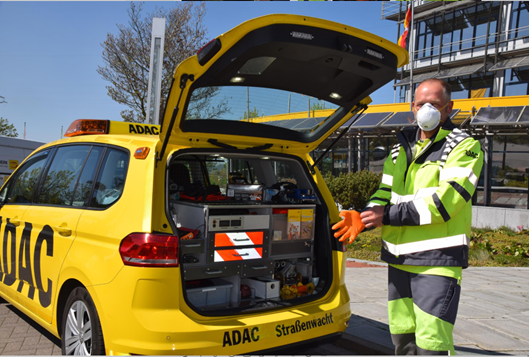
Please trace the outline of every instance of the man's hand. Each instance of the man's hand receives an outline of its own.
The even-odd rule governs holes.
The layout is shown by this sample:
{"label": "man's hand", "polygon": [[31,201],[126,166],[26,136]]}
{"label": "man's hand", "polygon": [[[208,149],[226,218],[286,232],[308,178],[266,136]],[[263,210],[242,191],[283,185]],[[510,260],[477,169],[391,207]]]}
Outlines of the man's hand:
{"label": "man's hand", "polygon": [[360,215],[361,221],[366,228],[371,228],[380,227],[384,224],[382,222],[384,211],[384,206],[375,206],[363,211]]}
{"label": "man's hand", "polygon": [[338,231],[334,233],[335,238],[340,237],[338,241],[342,242],[347,239],[349,239],[349,243],[352,243],[360,232],[364,229],[364,225],[360,218],[360,213],[356,211],[352,210],[348,211],[347,210],[339,212],[339,215],[345,219],[333,225],[332,229]]}

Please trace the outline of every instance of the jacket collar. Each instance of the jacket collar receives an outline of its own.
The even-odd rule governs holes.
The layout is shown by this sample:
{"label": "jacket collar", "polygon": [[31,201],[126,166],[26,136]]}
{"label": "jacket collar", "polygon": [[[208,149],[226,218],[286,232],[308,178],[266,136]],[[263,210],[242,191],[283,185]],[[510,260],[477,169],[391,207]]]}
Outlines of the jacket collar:
{"label": "jacket collar", "polygon": [[[456,128],[456,124],[455,126],[449,117],[443,124],[430,139],[432,142],[436,142],[446,137],[452,130]],[[415,145],[418,140],[420,136],[419,127],[417,127],[411,130],[404,130],[399,132],[398,136],[401,135],[405,140],[411,146]]]}

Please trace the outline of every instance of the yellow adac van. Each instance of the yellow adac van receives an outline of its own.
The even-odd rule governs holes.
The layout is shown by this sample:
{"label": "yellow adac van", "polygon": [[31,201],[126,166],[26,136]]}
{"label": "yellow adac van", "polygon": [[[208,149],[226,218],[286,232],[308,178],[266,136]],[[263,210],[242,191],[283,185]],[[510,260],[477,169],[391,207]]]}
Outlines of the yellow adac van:
{"label": "yellow adac van", "polygon": [[[344,283],[345,261],[342,244],[333,237],[331,225],[339,220],[337,208],[310,153],[331,134],[357,115],[370,102],[369,94],[394,78],[398,67],[408,62],[407,52],[391,42],[355,28],[315,18],[292,15],[270,15],[247,21],[215,39],[177,67],[161,126],[102,120],[77,120],[69,127],[65,138],[40,147],[21,164],[0,189],[0,296],[61,340],[63,354],[228,355],[272,352],[283,346],[337,340],[345,330],[350,316],[349,297]],[[323,108],[331,110],[327,117],[314,117],[311,112]],[[283,120],[264,120],[282,114]]]}

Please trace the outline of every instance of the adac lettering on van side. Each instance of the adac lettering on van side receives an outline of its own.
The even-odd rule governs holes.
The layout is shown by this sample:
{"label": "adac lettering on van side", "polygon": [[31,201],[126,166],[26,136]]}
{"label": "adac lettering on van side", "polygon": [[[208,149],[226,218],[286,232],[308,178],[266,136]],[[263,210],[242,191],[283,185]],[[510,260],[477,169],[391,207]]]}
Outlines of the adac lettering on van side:
{"label": "adac lettering on van side", "polygon": [[292,324],[286,324],[276,325],[276,336],[281,337],[309,330],[314,328],[318,328],[329,324],[334,323],[333,317],[332,313],[326,313],[324,317],[318,318],[314,317],[313,319],[305,321],[297,320]]}
{"label": "adac lettering on van side", "polygon": [[[44,226],[40,232],[33,247],[31,246],[30,241],[31,233],[33,228],[31,223],[26,222],[19,240],[16,235],[17,232],[15,224],[11,223],[9,218],[5,219],[0,216],[0,248],[1,252],[0,257],[1,262],[0,267],[0,283],[9,286],[13,286],[18,279],[17,291],[21,293],[25,282],[29,285],[28,294],[28,298],[33,300],[35,297],[35,288],[38,292],[39,302],[44,309],[51,304],[51,299],[53,286],[53,282],[47,277],[47,284],[42,283],[43,279],[41,272],[41,255],[46,253],[46,256],[53,257],[53,247],[54,243],[53,234],[53,229],[48,225]],[[44,242],[46,247],[46,251],[42,252]],[[46,284],[47,290],[43,288]],[[33,255],[30,254],[33,248]]]}
{"label": "adac lettering on van side", "polygon": [[225,331],[223,339],[223,347],[228,346],[233,346],[241,344],[249,343],[258,341],[260,337],[258,333],[259,333],[259,327],[253,327],[252,329],[246,328],[241,331],[239,330]]}
{"label": "adac lettering on van side", "polygon": [[157,126],[153,126],[137,124],[129,124],[129,133],[137,134],[154,135],[159,135],[159,130]]}

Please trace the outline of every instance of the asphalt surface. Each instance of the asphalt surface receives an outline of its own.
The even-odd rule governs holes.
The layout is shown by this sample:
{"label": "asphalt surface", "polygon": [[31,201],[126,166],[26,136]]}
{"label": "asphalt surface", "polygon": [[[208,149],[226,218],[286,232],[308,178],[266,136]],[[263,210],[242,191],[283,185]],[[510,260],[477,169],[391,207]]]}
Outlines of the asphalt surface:
{"label": "asphalt surface", "polygon": [[[508,355],[525,356],[529,355],[529,268],[471,268],[463,270],[462,292],[458,316],[454,331],[455,350],[457,355]],[[352,316],[348,327],[343,337],[335,343],[299,350],[298,355],[393,355],[393,348],[389,332],[387,316],[387,266],[383,264],[349,259],[347,263],[346,282],[350,296]],[[61,355],[60,341],[40,327],[4,300],[0,299],[0,355]]]}
{"label": "asphalt surface", "polygon": [[[458,314],[454,329],[454,342],[457,355],[529,355],[529,268],[483,268],[471,267],[463,270],[462,289]],[[344,337],[339,341],[339,345],[361,354],[394,354],[389,331],[387,313],[387,265],[381,263],[375,266],[370,262],[348,259],[348,267],[346,271],[346,282],[350,296],[352,317]]]}

